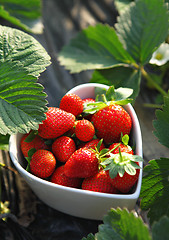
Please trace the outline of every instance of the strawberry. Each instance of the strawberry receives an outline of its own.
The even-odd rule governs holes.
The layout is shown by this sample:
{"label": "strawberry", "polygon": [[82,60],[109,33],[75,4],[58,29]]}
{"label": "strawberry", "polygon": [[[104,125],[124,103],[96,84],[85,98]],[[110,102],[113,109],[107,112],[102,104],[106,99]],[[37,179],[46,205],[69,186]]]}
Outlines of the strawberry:
{"label": "strawberry", "polygon": [[93,176],[89,177],[90,178],[85,178],[82,183],[82,189],[85,190],[93,191],[97,192],[108,193],[118,193],[118,190],[112,185],[109,177],[104,170],[101,170]]}
{"label": "strawberry", "polygon": [[100,95],[96,95],[96,102],[94,103],[88,103],[84,108],[84,112],[87,113],[93,114],[91,121],[92,121],[95,128],[97,137],[101,139],[103,138],[105,143],[107,144],[111,144],[114,142],[119,142],[122,134],[124,135],[127,134],[129,135],[131,130],[132,124],[132,120],[128,112],[120,105],[124,105],[132,101],[133,100],[126,98],[132,94],[132,90],[130,89],[125,89],[125,92],[123,88],[122,88],[115,90],[113,86],[111,86],[107,91]]}
{"label": "strawberry", "polygon": [[[83,147],[90,148],[94,149],[95,151],[95,147],[96,149],[98,142],[99,144],[100,139],[92,139],[92,140],[84,144]],[[105,146],[103,142],[102,143],[99,150],[101,151],[101,150],[105,148]]]}
{"label": "strawberry", "polygon": [[52,151],[58,161],[59,160],[61,162],[66,162],[76,149],[76,147],[75,143],[73,139],[67,136],[62,136],[58,138],[53,142],[52,147]]}
{"label": "strawberry", "polygon": [[67,94],[63,96],[60,102],[59,108],[64,110],[70,113],[71,113],[76,116],[80,115],[83,111],[83,102],[81,98],[77,95],[72,93],[73,94]]}
{"label": "strawberry", "polygon": [[31,139],[31,141],[27,141],[27,140],[31,133],[26,133],[28,134],[24,134],[21,139],[20,143],[22,154],[23,152],[24,157],[28,157],[28,154],[29,150],[34,149],[38,150],[39,149],[46,149],[46,150],[50,148],[45,144],[44,138],[43,140],[40,136],[36,135],[34,135]]}
{"label": "strawberry", "polygon": [[85,119],[81,120],[78,120],[76,123],[75,130],[75,134],[78,139],[84,142],[86,142],[92,140],[94,136],[95,132],[95,130],[93,124],[89,121]]}
{"label": "strawberry", "polygon": [[[120,153],[114,154],[110,153],[110,157],[102,163],[103,167],[104,165],[106,166],[104,170],[106,171],[106,173],[110,178],[110,180],[113,186],[123,193],[128,193],[137,181],[139,175],[140,169],[138,162],[143,160],[140,156],[136,155],[133,155],[133,153],[130,153],[130,154],[125,152],[126,151],[123,147],[122,150],[124,152],[121,152],[120,148],[118,148],[119,152]],[[128,149],[127,148],[127,150],[128,153]]]}
{"label": "strawberry", "polygon": [[63,110],[55,107],[49,107],[47,112],[46,115],[46,119],[39,125],[38,134],[43,138],[49,139],[56,138],[62,135],[72,128],[74,124],[75,120],[75,116],[74,115]]}
{"label": "strawberry", "polygon": [[[83,103],[83,107],[85,108],[88,103],[94,103],[95,101],[95,99],[91,98],[84,98],[86,99],[82,99]],[[84,111],[83,113],[83,117],[88,120],[91,121],[92,115],[93,114],[84,114]]]}
{"label": "strawberry", "polygon": [[121,151],[122,152],[127,152],[125,153],[132,154],[133,156],[134,153],[132,149],[129,145],[125,145],[122,143],[121,142],[119,146],[119,143],[114,143],[109,146],[110,151],[111,149],[115,149],[111,152],[114,154],[118,154],[119,152],[119,147]]}
{"label": "strawberry", "polygon": [[30,163],[30,167],[31,173],[32,173],[37,176],[41,178],[49,178],[47,177],[51,176],[55,169],[56,165],[56,160],[54,156],[50,151],[46,150],[40,150],[42,149],[38,150],[32,155],[32,157]]}
{"label": "strawberry", "polygon": [[86,99],[82,99],[83,104],[95,102],[95,99],[91,98],[84,98]]}
{"label": "strawberry", "polygon": [[73,178],[67,177],[64,173],[64,165],[63,165],[59,167],[54,171],[54,172],[51,177],[51,182],[53,182],[53,183],[69,187],[78,188],[80,188],[81,184],[81,179],[79,178]]}
{"label": "strawberry", "polygon": [[116,178],[111,179],[111,182],[113,186],[117,188],[117,189],[123,193],[128,193],[134,185],[138,179],[140,171],[140,169],[136,169],[136,173],[133,175],[131,175],[126,172],[124,174],[121,178],[119,174],[115,177]]}
{"label": "strawberry", "polygon": [[96,113],[93,115],[91,120],[96,130],[96,134],[98,138],[103,138],[105,142],[105,143],[110,144],[114,142],[119,142],[121,135],[121,133],[129,135],[131,130],[132,125],[132,121],[130,116],[121,105],[113,104],[113,105],[107,106],[100,110]]}
{"label": "strawberry", "polygon": [[84,178],[89,177],[97,173],[98,169],[98,160],[96,156],[95,152],[90,149],[84,148],[80,148],[74,152],[65,164],[64,171],[65,175],[69,177],[75,177]]}

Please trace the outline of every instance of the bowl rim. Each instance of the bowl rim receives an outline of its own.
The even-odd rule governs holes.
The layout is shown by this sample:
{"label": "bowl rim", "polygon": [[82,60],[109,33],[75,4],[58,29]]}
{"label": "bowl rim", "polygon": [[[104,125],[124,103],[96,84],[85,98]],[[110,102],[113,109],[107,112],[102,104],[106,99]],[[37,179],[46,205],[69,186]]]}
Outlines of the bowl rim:
{"label": "bowl rim", "polygon": [[[27,178],[31,179],[32,181],[36,181],[39,183],[47,185],[53,188],[57,188],[61,190],[65,190],[65,188],[71,193],[77,193],[81,195],[88,195],[94,197],[106,198],[113,199],[137,199],[139,196],[141,187],[142,177],[143,164],[141,161],[140,165],[141,167],[139,177],[137,181],[137,185],[135,190],[133,193],[127,194],[122,193],[116,194],[97,192],[86,190],[75,188],[64,186],[50,182],[50,181],[43,179],[40,178],[25,170],[18,161],[15,155],[12,150],[14,146],[13,145],[13,141],[16,140],[16,139],[18,135],[22,136],[24,134],[20,133],[16,133],[18,134],[12,135],[10,136],[9,141],[9,154],[14,165],[21,174],[23,177],[23,175]],[[127,104],[132,112],[133,115],[137,125],[138,130],[137,132],[138,136],[137,137],[141,146],[139,148],[139,154],[142,158],[142,140],[141,131],[138,119],[133,107],[132,108],[131,104]],[[99,87],[108,87],[107,85],[96,83],[86,83],[76,86],[66,93],[67,94],[84,87],[90,86]]]}

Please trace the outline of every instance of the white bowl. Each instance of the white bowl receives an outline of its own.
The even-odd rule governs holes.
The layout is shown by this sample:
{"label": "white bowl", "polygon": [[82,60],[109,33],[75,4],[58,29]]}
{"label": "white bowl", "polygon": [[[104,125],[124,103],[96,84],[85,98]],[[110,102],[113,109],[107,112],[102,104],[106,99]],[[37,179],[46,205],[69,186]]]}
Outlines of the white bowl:
{"label": "white bowl", "polygon": [[[11,136],[9,142],[9,151],[11,159],[16,168],[21,175],[25,180],[36,195],[45,203],[51,207],[62,212],[78,217],[89,219],[98,220],[102,220],[104,216],[110,208],[125,207],[131,210],[135,208],[136,202],[139,197],[140,192],[141,188],[142,176],[142,170],[141,168],[139,178],[135,190],[132,194],[110,194],[95,192],[84,190],[61,186],[42,179],[33,175],[25,170],[24,165],[25,161],[21,152],[20,147],[20,140],[23,134],[17,134]],[[133,108],[130,104],[126,104],[125,108],[131,116],[133,124],[131,135],[134,143],[136,144],[135,153],[138,155],[142,156],[142,140],[140,127],[138,119],[135,112]],[[82,98],[94,98],[94,91],[95,87],[108,88],[108,86],[100,84],[91,83],[87,83],[78,86],[70,90],[69,93],[75,93]],[[140,166],[143,167],[143,163],[140,163]]]}

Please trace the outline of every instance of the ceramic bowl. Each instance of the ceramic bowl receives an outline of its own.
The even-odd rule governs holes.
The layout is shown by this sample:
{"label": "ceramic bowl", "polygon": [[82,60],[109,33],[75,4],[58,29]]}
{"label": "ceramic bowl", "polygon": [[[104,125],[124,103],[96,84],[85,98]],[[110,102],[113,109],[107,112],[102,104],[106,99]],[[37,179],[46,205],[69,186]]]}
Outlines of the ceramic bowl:
{"label": "ceramic bowl", "polygon": [[[18,171],[28,184],[33,191],[38,197],[41,200],[46,204],[55,209],[67,214],[82,218],[97,220],[102,220],[104,216],[110,208],[115,208],[119,207],[122,208],[126,207],[129,211],[130,210],[134,209],[141,190],[142,174],[142,169],[141,169],[138,181],[133,191],[133,193],[129,194],[110,194],[95,192],[67,187],[52,183],[48,181],[35,176],[25,170],[25,160],[21,152],[20,145],[20,140],[23,135],[19,133],[11,136],[9,142],[9,151],[11,159],[14,165]],[[142,140],[140,127],[138,119],[135,112],[133,108],[130,104],[126,104],[124,108],[128,111],[132,119],[133,125],[131,133],[131,138],[135,146],[135,154],[142,156]],[[94,91],[95,87],[108,88],[108,86],[100,84],[90,83],[86,83],[75,87],[68,92],[78,94],[82,98],[94,98]],[[140,166],[143,167],[143,163],[140,163]]]}

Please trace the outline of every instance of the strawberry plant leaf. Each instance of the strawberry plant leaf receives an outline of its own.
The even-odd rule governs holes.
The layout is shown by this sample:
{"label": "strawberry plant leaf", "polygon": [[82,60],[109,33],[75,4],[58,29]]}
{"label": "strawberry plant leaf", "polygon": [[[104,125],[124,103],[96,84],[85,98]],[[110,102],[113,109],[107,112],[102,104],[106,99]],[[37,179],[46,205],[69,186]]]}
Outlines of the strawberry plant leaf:
{"label": "strawberry plant leaf", "polygon": [[158,139],[159,142],[163,145],[169,148],[169,115],[169,93],[168,91],[168,96],[165,96],[164,99],[164,104],[162,110],[156,110],[156,114],[157,120],[155,120],[153,121],[153,125],[155,129],[154,134]]}
{"label": "strawberry plant leaf", "polygon": [[45,99],[46,95],[43,91],[43,86],[37,83],[37,78],[33,76],[28,74],[28,73],[24,68],[21,63],[15,63],[11,61],[6,62],[1,62],[0,67],[0,133],[5,135],[8,134],[14,134],[18,132],[24,133],[28,132],[32,129],[37,130],[41,122],[46,118],[45,111],[47,111],[47,105],[46,107],[47,102]]}
{"label": "strawberry plant leaf", "polygon": [[136,170],[134,166],[131,165],[133,164],[127,164],[124,166],[124,170],[130,175],[135,175],[136,174]]}
{"label": "strawberry plant leaf", "polygon": [[47,53],[46,51],[36,39],[26,33],[23,32],[19,30],[10,28],[11,27],[0,26],[0,63],[6,63],[7,64],[9,60],[13,62],[18,62],[22,63],[23,67],[25,67],[28,73],[33,75],[37,77],[41,73],[45,70],[48,65],[50,65],[50,57]]}
{"label": "strawberry plant leaf", "polygon": [[27,2],[28,1],[16,0],[2,0],[0,4],[0,16],[9,22],[28,32],[39,34],[43,32],[43,26],[41,18],[41,1],[39,0],[35,0]]}
{"label": "strawberry plant leaf", "polygon": [[141,208],[144,210],[149,210],[148,215],[151,224],[155,221],[159,220],[163,215],[165,215],[169,216],[169,201],[168,203],[169,195],[169,183],[168,179],[169,173],[169,159],[165,158],[162,158],[154,160],[150,160],[148,165],[144,168],[144,174],[145,174],[142,180],[142,185],[140,197],[141,199]]}
{"label": "strawberry plant leaf", "polygon": [[114,68],[99,70],[95,70],[92,75],[90,82],[93,82],[105,84],[109,86],[113,85],[116,89],[122,86],[125,88],[129,88],[133,89],[133,93],[131,96],[131,98],[135,99],[137,97],[140,90],[141,73],[140,70],[135,70],[131,68],[127,67],[123,67],[121,66],[119,67]]}
{"label": "strawberry plant leaf", "polygon": [[114,240],[112,239],[119,240],[125,239],[130,240],[151,240],[151,238],[148,227],[143,222],[141,218],[135,216],[133,212],[130,212],[126,209],[122,209],[118,208],[116,209],[111,209],[108,213],[108,214],[104,216],[103,220],[103,224],[100,224],[98,233],[95,234],[95,238],[99,240],[103,239],[106,240]]}
{"label": "strawberry plant leaf", "polygon": [[167,216],[163,216],[159,221],[153,224],[152,229],[152,236],[153,240],[157,240],[168,239],[168,234],[169,218]]}
{"label": "strawberry plant leaf", "polygon": [[87,238],[83,237],[82,240],[95,240],[95,236],[91,233],[89,234],[88,234]]}
{"label": "strawberry plant leaf", "polygon": [[127,66],[135,61],[132,58],[123,47],[117,36],[115,29],[105,24],[100,24],[100,23],[95,26],[90,26],[82,31],[73,39],[72,39],[68,45],[63,47],[63,48],[59,54],[59,58],[60,64],[65,66],[66,69],[70,70],[71,73],[76,73],[80,72],[84,70],[95,69],[101,69],[120,66],[121,65]]}
{"label": "strawberry plant leaf", "polygon": [[125,134],[126,135],[122,136],[121,140],[123,144],[127,146],[129,142],[129,135]]}
{"label": "strawberry plant leaf", "polygon": [[127,52],[131,55],[136,62],[142,64],[142,65],[148,63],[153,53],[158,46],[164,41],[167,36],[168,32],[168,13],[167,8],[163,0],[155,0],[151,1],[147,0],[139,0],[131,3],[126,9],[126,11],[118,17],[117,22],[115,26],[119,38]]}
{"label": "strawberry plant leaf", "polygon": [[114,0],[114,2],[115,6],[119,13],[123,12],[126,8],[126,6],[127,8],[132,1],[133,3],[133,0]]}

